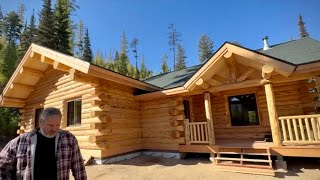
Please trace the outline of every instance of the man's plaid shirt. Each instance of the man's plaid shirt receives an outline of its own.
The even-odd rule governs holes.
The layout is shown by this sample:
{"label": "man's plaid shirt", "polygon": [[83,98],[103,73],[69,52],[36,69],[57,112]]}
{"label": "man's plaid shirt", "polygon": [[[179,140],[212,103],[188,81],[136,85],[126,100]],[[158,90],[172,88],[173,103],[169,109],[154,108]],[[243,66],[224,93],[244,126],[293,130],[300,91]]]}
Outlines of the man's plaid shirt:
{"label": "man's plaid shirt", "polygon": [[[25,133],[21,135],[10,141],[0,153],[0,180],[9,180],[13,179],[24,180],[33,180],[32,173],[33,175],[32,163],[33,159],[31,149],[31,138],[36,135],[36,131],[29,133]],[[71,168],[73,176],[77,180],[86,180],[87,178],[85,169],[82,158],[76,138],[70,133],[62,130],[59,132],[59,136],[56,153],[57,161],[57,180],[69,180],[69,171]]]}

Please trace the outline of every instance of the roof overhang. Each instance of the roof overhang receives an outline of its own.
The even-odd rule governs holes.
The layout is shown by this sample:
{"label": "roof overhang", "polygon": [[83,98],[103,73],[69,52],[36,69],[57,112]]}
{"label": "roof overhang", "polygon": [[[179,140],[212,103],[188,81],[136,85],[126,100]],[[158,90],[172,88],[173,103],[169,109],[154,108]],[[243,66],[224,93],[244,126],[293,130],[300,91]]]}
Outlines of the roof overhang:
{"label": "roof overhang", "polygon": [[112,71],[94,65],[87,62],[59,52],[50,49],[45,47],[34,44],[31,44],[29,48],[8,82],[3,91],[0,97],[0,106],[13,107],[22,107],[26,105],[26,100],[30,94],[34,91],[35,86],[40,79],[45,76],[45,72],[48,67],[52,67],[57,70],[63,71],[69,74],[72,79],[75,75],[75,73],[80,73],[121,84],[137,89],[143,90],[149,92],[161,90],[161,88],[148,84],[132,78],[130,78]]}

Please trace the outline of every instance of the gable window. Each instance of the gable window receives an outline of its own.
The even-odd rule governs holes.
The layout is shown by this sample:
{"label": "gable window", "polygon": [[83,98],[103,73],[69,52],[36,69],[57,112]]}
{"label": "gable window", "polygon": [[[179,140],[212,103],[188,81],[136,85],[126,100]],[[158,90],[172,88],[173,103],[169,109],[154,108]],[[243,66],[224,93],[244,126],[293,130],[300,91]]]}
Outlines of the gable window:
{"label": "gable window", "polygon": [[228,97],[229,107],[231,119],[231,125],[234,126],[258,125],[259,125],[259,121],[257,107],[255,94],[245,94],[247,95],[230,96]]}
{"label": "gable window", "polygon": [[77,125],[81,124],[81,111],[82,103],[80,99],[76,100],[68,101],[67,104],[67,126],[73,125]]}
{"label": "gable window", "polygon": [[39,122],[41,114],[44,108],[39,108],[35,110],[35,122],[34,126],[35,128],[39,127]]}

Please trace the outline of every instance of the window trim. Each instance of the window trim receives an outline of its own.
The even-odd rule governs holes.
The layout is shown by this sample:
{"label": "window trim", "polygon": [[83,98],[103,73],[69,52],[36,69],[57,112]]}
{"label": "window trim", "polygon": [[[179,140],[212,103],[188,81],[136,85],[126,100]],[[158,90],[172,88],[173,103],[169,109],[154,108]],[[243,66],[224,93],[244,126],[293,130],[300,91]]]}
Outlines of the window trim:
{"label": "window trim", "polygon": [[[263,123],[263,119],[262,121],[260,113],[259,100],[257,95],[259,90],[260,89],[255,89],[253,90],[243,91],[236,93],[237,92],[231,93],[229,93],[224,95],[225,99],[226,109],[226,118],[225,116],[226,122],[226,127],[231,128],[241,128],[256,127],[260,127],[264,126]],[[230,105],[229,102],[228,97],[233,96],[237,96],[244,95],[246,94],[253,94],[255,95],[255,99],[257,108],[257,112],[258,120],[259,124],[257,125],[250,125],[236,126],[232,126],[231,117],[230,109]]]}
{"label": "window trim", "polygon": [[[39,123],[37,127],[36,125],[36,121],[37,117],[36,118],[37,112],[38,109],[42,109],[43,112],[44,108],[43,106],[36,106],[38,107],[34,107],[33,110],[34,113],[33,118],[33,129],[37,128],[38,126],[39,128]],[[40,119],[38,119],[38,124],[40,121]]]}
{"label": "window trim", "polygon": [[[78,97],[69,98],[64,100],[63,107],[63,111],[61,125],[62,128],[65,128],[77,126],[81,126],[82,124],[82,108],[83,110],[82,104],[83,106],[82,102],[83,100],[81,96],[76,96]],[[75,101],[77,100],[80,100],[81,102],[81,122],[80,124],[68,125],[68,102]]]}

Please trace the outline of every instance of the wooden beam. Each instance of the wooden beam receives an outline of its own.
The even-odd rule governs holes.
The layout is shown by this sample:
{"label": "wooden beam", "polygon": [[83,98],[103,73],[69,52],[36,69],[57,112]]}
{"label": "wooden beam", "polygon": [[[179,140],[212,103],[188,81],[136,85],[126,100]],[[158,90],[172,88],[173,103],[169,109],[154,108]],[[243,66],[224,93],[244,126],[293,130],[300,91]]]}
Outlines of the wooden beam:
{"label": "wooden beam", "polygon": [[211,105],[210,94],[209,92],[205,92],[204,94],[204,98],[205,108],[206,117],[208,124],[209,141],[210,146],[211,145],[214,145],[215,143],[214,129],[213,125],[213,121]]}
{"label": "wooden beam", "polygon": [[265,79],[270,79],[273,71],[274,71],[274,67],[270,65],[264,65],[262,68],[262,77]]}
{"label": "wooden beam", "polygon": [[41,55],[41,61],[42,63],[53,64],[54,61],[50,59],[49,59],[43,55]]}
{"label": "wooden beam", "polygon": [[228,51],[224,56],[224,57],[226,60],[226,62],[229,68],[230,74],[230,82],[232,83],[236,82],[238,73],[237,66],[237,64],[233,56],[232,57],[232,52]]}
{"label": "wooden beam", "polygon": [[4,97],[3,100],[4,101],[12,102],[25,103],[26,99],[16,98],[8,97]]}
{"label": "wooden beam", "polygon": [[261,86],[260,81],[261,83],[261,79],[256,79],[252,80],[248,80],[237,83],[222,85],[212,87],[207,90],[211,92],[216,92],[228,90],[234,89],[245,88],[250,87]]}
{"label": "wooden beam", "polygon": [[218,85],[221,85],[222,83],[218,81],[216,81],[213,79],[209,79],[208,81],[207,79],[207,83],[211,86],[213,86],[217,85],[218,82]]}
{"label": "wooden beam", "polygon": [[215,74],[212,76],[212,80],[213,79],[221,83],[222,84],[230,83],[230,81],[223,77],[217,74]]}
{"label": "wooden beam", "polygon": [[77,71],[73,68],[70,68],[69,71],[69,78],[73,80],[74,79],[75,71]]}
{"label": "wooden beam", "polygon": [[280,131],[278,120],[278,117],[275,102],[275,98],[272,86],[272,84],[267,82],[268,83],[264,84],[265,90],[266,95],[267,103],[269,118],[271,129],[273,142],[274,146],[282,146]]}
{"label": "wooden beam", "polygon": [[31,51],[30,56],[30,58],[33,58],[35,56],[35,52],[33,51]]}
{"label": "wooden beam", "polygon": [[251,74],[255,72],[255,69],[250,67],[247,71],[238,77],[236,81],[239,82],[246,80]]}
{"label": "wooden beam", "polygon": [[233,53],[231,51],[227,51],[224,55],[224,58],[228,59],[232,57]]}
{"label": "wooden beam", "polygon": [[201,77],[196,83],[197,86],[199,86],[204,89],[208,89],[210,86],[208,83],[204,82],[204,81]]}
{"label": "wooden beam", "polygon": [[16,89],[30,91],[34,91],[34,86],[30,85],[21,84],[17,83],[12,83],[10,87],[10,89]]}
{"label": "wooden beam", "polygon": [[234,53],[247,59],[246,62],[241,61],[237,62],[246,65],[251,64],[249,63],[256,64],[256,63],[263,64],[269,64],[275,67],[275,71],[278,73],[279,73],[284,76],[288,77],[292,74],[296,67],[295,65],[288,64],[264,55],[256,53],[256,52],[242,48],[235,46],[231,44],[227,44],[228,51],[229,50],[230,50]]}
{"label": "wooden beam", "polygon": [[24,74],[23,73],[34,76],[39,77],[41,78],[45,76],[44,72],[42,72],[42,71],[29,68],[25,67],[22,67],[20,70],[20,74]]}
{"label": "wooden beam", "polygon": [[53,64],[53,68],[59,70],[66,72],[70,72],[69,71],[71,68],[63,64],[58,61],[54,61]]}

